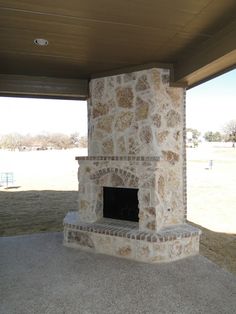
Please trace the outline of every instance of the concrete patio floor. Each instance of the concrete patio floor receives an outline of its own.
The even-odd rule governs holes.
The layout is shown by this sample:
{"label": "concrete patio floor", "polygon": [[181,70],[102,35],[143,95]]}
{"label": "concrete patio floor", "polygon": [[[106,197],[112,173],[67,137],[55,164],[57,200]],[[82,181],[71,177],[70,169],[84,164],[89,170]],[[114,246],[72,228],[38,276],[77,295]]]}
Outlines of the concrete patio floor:
{"label": "concrete patio floor", "polygon": [[0,314],[64,314],[131,313],[169,313],[188,313],[218,313],[236,313],[236,277],[220,268],[203,257],[198,256],[172,263],[151,265],[102,255],[98,255],[62,247],[62,233],[45,233],[32,235],[0,238]]}

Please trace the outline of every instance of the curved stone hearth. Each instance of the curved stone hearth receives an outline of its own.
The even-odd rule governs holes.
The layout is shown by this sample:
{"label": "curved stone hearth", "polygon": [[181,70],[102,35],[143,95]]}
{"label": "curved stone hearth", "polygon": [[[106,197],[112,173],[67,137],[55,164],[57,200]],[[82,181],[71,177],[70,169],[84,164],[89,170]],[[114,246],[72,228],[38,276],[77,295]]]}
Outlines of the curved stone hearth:
{"label": "curved stone hearth", "polygon": [[197,254],[199,249],[199,230],[192,226],[185,224],[164,228],[159,232],[143,232],[139,230],[137,223],[131,222],[127,222],[104,218],[94,223],[82,223],[77,212],[69,212],[64,220],[64,245],[74,248],[78,248],[88,250],[93,252],[117,256],[135,260],[153,263],[172,261]]}

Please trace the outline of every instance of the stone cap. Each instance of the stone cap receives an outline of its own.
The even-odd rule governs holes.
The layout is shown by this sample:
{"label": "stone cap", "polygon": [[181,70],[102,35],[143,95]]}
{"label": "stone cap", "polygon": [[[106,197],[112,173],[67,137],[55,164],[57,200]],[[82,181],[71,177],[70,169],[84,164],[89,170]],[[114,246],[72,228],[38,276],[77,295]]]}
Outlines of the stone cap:
{"label": "stone cap", "polygon": [[75,157],[75,160],[80,161],[114,161],[143,161],[156,162],[161,160],[162,159],[158,156],[79,156]]}

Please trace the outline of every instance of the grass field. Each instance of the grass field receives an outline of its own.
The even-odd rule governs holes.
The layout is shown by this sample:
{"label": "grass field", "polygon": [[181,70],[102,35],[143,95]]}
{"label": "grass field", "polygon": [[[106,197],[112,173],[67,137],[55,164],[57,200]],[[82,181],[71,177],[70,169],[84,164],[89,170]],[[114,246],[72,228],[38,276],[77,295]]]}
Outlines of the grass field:
{"label": "grass field", "polygon": [[[188,206],[188,219],[213,231],[231,233],[236,233],[236,150],[230,146],[226,147],[216,147],[208,143],[208,145],[203,145],[198,148],[188,149],[187,154],[188,163],[187,164],[187,172]],[[208,169],[210,160],[214,161],[213,162],[212,170]]]}
{"label": "grass field", "polygon": [[[187,150],[187,172],[188,208],[188,212],[187,216],[189,221],[196,224],[202,229],[202,233],[200,245],[200,253],[221,266],[236,274],[236,180],[236,150],[230,146],[217,145],[208,143],[197,148]],[[209,169],[209,161],[213,160],[212,169]]]}
{"label": "grass field", "polygon": [[67,150],[58,150],[36,151],[13,152],[0,150],[0,172],[14,172],[14,185],[19,187],[14,191],[43,190],[56,190],[60,191],[73,190],[77,190],[78,186],[77,175],[78,162],[75,160],[75,156],[87,154],[87,149],[71,149]]}
{"label": "grass field", "polygon": [[[74,159],[76,155],[85,155],[87,151],[83,150],[17,152],[0,151],[0,172],[12,171],[16,182],[12,185],[18,188],[5,189],[0,186],[0,236],[6,236],[48,231],[62,231],[62,221],[66,212],[77,209],[77,164]],[[208,146],[188,150],[188,221],[199,225],[203,232],[201,239],[200,252],[221,266],[236,274],[236,196],[235,192],[236,186],[236,149]],[[207,169],[209,160],[213,160],[213,166],[212,170]]]}

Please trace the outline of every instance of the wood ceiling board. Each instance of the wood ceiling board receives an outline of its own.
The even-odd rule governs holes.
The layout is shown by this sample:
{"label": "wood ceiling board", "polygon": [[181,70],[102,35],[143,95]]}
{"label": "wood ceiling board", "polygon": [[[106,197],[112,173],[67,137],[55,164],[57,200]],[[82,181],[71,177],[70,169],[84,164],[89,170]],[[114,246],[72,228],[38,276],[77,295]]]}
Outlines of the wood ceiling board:
{"label": "wood ceiling board", "polygon": [[[168,54],[166,54],[166,58],[165,59],[163,55],[162,62],[175,63],[179,60],[177,59],[181,59],[183,58],[183,54],[190,55],[196,48],[200,43],[201,45],[203,41],[210,38],[212,38],[208,36],[203,38],[202,36],[195,36],[193,39],[189,34],[177,33],[176,35],[167,42],[165,43],[164,47],[161,48],[161,51],[166,52],[164,53],[168,52]],[[182,48],[185,47],[184,49]]]}
{"label": "wood ceiling board", "polygon": [[[129,27],[127,28],[123,25],[112,25],[108,28],[103,24],[99,24],[92,22],[83,22],[83,27],[67,24],[59,24],[57,17],[55,21],[51,20],[36,20],[35,21],[32,15],[29,20],[20,18],[17,22],[16,28],[13,27],[15,22],[14,17],[9,20],[13,23],[8,30],[8,28],[1,29],[2,37],[1,36],[2,42],[4,39],[8,42],[3,42],[3,46],[10,49],[19,49],[23,48],[23,52],[27,47],[32,53],[37,48],[32,43],[34,38],[39,37],[44,37],[48,39],[50,43],[48,47],[46,47],[48,51],[52,52],[53,48],[57,53],[63,54],[63,51],[68,51],[67,55],[72,57],[75,52],[78,55],[84,52],[81,49],[84,48],[85,53],[96,50],[101,50],[106,52],[108,48],[111,54],[112,50],[117,51],[115,58],[122,55],[119,50],[126,52],[131,50],[131,53],[137,55],[137,49],[140,49],[140,42],[148,50],[152,51],[154,49],[155,56],[161,45],[168,40],[172,33],[168,31],[165,32],[158,30],[151,29],[147,34],[145,29],[138,29],[135,27]],[[7,16],[5,19],[1,19],[0,25],[7,25]],[[80,49],[80,50],[72,52],[74,48]],[[64,32],[60,31],[64,28]],[[154,40],[154,38],[158,38],[158,40]]]}
{"label": "wood ceiling board", "polygon": [[1,64],[1,72],[7,74],[14,74],[25,73],[25,75],[35,75],[35,73],[40,76],[49,76],[70,78],[89,78],[93,71],[99,72],[106,71],[112,68],[113,69],[120,68],[124,66],[128,66],[128,64],[116,64],[92,62],[80,63],[76,60],[65,59],[50,57],[41,58],[38,56],[31,55],[31,56],[24,55],[20,56],[17,54],[12,53],[5,56],[4,54],[0,54],[0,59],[4,59],[6,61]]}
{"label": "wood ceiling board", "polygon": [[95,22],[84,22],[80,25],[68,24],[59,22],[58,18],[46,20],[36,19],[36,21],[32,15],[29,19],[14,19],[14,15],[10,17],[5,17],[0,20],[0,26],[4,27],[3,31],[5,36],[12,38],[16,44],[21,40],[20,36],[24,36],[23,32],[32,33],[29,43],[31,44],[34,38],[40,37],[47,38],[50,42],[50,46],[58,40],[64,43],[64,49],[68,49],[77,43],[89,46],[90,45],[98,47],[114,43],[118,50],[121,44],[122,48],[127,50],[131,49],[132,45],[137,45],[133,48],[135,49],[140,46],[140,42],[149,49],[152,49],[151,45],[159,47],[162,43],[167,42],[174,35],[175,31],[170,31],[162,29],[150,29],[147,33],[146,29],[138,29],[135,27],[120,25],[111,25],[108,29],[107,25],[94,23]]}
{"label": "wood ceiling board", "polygon": [[[102,62],[98,62],[96,58],[94,61],[80,62],[80,60],[73,59],[60,57],[48,56],[43,57],[39,55],[27,55],[22,53],[20,57],[18,53],[10,52],[6,52],[6,55],[2,53],[0,55],[0,60],[6,60],[1,65],[1,72],[3,73],[16,74],[23,73],[26,75],[33,75],[62,77],[73,78],[87,78],[91,77],[95,73],[113,72],[116,73],[118,69],[130,68],[131,66],[138,67],[141,63],[129,62],[120,64],[116,63],[110,63],[105,60]],[[151,63],[157,62],[151,60],[150,62],[145,62],[145,64],[153,62]],[[164,61],[166,63],[169,61]]]}
{"label": "wood ceiling board", "polygon": [[33,31],[48,32],[50,26],[50,31],[56,33],[60,32],[63,34],[74,34],[81,33],[86,35],[92,31],[97,30],[96,32],[103,31],[111,33],[112,32],[120,32],[127,31],[131,33],[136,33],[138,32],[154,34],[164,37],[163,31],[167,36],[172,34],[176,31],[176,27],[166,27],[166,23],[161,26],[154,28],[144,27],[136,25],[131,25],[107,23],[102,23],[92,20],[76,20],[64,17],[43,15],[31,13],[20,12],[2,11],[0,14],[1,18],[0,22],[0,26],[14,29],[17,28],[24,30],[25,29],[29,29]]}
{"label": "wood ceiling board", "polygon": [[[1,23],[3,24],[5,18],[5,24],[11,27],[15,27],[25,25],[28,27],[30,23],[34,23],[36,28],[37,27],[41,26],[37,25],[37,21],[42,26],[46,23],[50,25],[54,28],[56,23],[58,27],[63,26],[60,30],[64,31],[63,27],[72,26],[79,28],[87,27],[89,25],[95,26],[104,25],[105,28],[110,27],[120,27],[140,30],[141,29],[145,29],[146,33],[149,30],[157,31],[160,30],[174,33],[176,30],[180,30],[183,26],[183,19],[181,15],[179,19],[181,21],[180,25],[172,25],[171,21],[172,17],[168,15],[168,16],[160,18],[156,17],[156,23],[155,27],[142,25],[143,24],[119,23],[115,23],[109,20],[109,19],[101,21],[96,19],[82,19],[71,16],[67,16],[52,14],[43,14],[36,12],[4,9],[0,7],[1,13]],[[188,18],[189,20],[192,16]]]}
{"label": "wood ceiling board", "polygon": [[[113,71],[115,72],[116,70],[130,67],[130,63],[124,64],[116,64],[89,62],[85,65],[81,64],[62,63],[61,59],[57,58],[59,62],[54,62],[53,58],[47,59],[47,62],[43,62],[42,59],[32,59],[27,56],[27,67],[25,62],[20,59],[19,60],[15,58],[6,60],[1,66],[1,73],[10,74],[16,74],[23,73],[27,75],[51,76],[65,78],[90,78],[93,73],[101,73]],[[138,66],[138,64],[133,63],[133,66]]]}
{"label": "wood ceiling board", "polygon": [[[147,36],[152,43],[167,40],[173,36],[174,32],[166,31],[160,29],[156,30],[151,29],[148,33],[144,29],[138,30],[135,28],[113,25],[108,29],[103,25],[90,24],[83,28],[79,27],[71,27],[68,25],[58,24],[51,21],[49,24],[45,23],[37,24],[30,24],[28,23],[24,25],[23,21],[19,23],[16,27],[6,26],[6,23],[3,24],[1,19],[0,26],[0,30],[6,36],[8,35],[14,37],[17,41],[17,37],[25,32],[31,35],[32,41],[38,34],[46,38],[46,36],[61,38],[66,41],[67,37],[75,39],[80,40],[86,43],[90,42],[92,40],[97,42],[102,40],[103,41],[119,41],[128,42],[140,41],[140,38],[144,40]],[[158,38],[158,40],[154,39]]]}
{"label": "wood ceiling board", "polygon": [[224,1],[220,2],[221,5],[220,8],[214,9],[213,5],[220,4],[217,2],[212,2],[214,3],[210,6],[212,7],[207,8],[197,16],[189,23],[182,29],[182,31],[186,31],[191,34],[197,33],[198,34],[202,34],[208,36],[212,36],[228,23],[236,19],[236,1],[234,0],[231,4],[231,6],[223,9],[222,6],[224,5]]}
{"label": "wood ceiling board", "polygon": [[69,35],[65,37],[58,33],[47,33],[45,37],[49,40],[49,45],[46,47],[38,47],[33,44],[33,41],[36,36],[41,37],[40,34],[32,34],[31,30],[9,29],[3,29],[2,27],[0,35],[2,46],[6,50],[10,50],[33,53],[40,52],[42,55],[47,54],[51,55],[72,57],[79,56],[83,58],[87,57],[89,59],[94,57],[103,60],[111,61],[116,63],[129,62],[143,62],[147,56],[152,59],[158,59],[158,55],[161,48],[168,39],[164,37],[156,41],[152,39],[156,35],[149,32],[148,37],[145,32],[133,32],[126,31],[126,36],[124,36],[124,30],[113,30],[111,34],[118,34],[115,36],[105,35],[105,29],[96,29],[97,33],[90,33],[86,38],[82,37]]}
{"label": "wood ceiling board", "polygon": [[[215,31],[234,16],[236,1],[228,0],[180,0],[176,1],[170,0],[134,0],[130,1],[124,0],[117,1],[105,0],[65,0],[49,1],[43,0],[39,1],[27,0],[19,1],[7,0],[0,0],[0,30],[1,50],[7,53],[15,52],[19,54],[18,63],[12,59],[8,62],[9,72],[17,69],[29,73],[45,75],[64,75],[74,77],[76,71],[88,78],[92,73],[116,70],[120,67],[155,62],[169,62],[177,64],[177,68],[181,64],[181,70],[177,69],[177,75],[181,75],[191,69],[195,70],[195,66],[205,66],[198,59],[192,67],[192,54],[212,36],[215,36]],[[50,43],[48,47],[36,47],[31,43],[35,37],[46,37]],[[1,59],[5,70],[7,71],[5,59]],[[27,61],[33,56],[36,64]],[[20,58],[25,54],[25,59]]]}
{"label": "wood ceiling board", "polygon": [[[151,45],[146,45],[144,50],[141,44],[133,45],[132,50],[125,50],[124,46],[122,53],[117,49],[117,45],[106,44],[101,48],[97,47],[91,44],[88,48],[84,49],[85,48],[78,45],[70,45],[70,49],[66,50],[64,49],[64,45],[59,43],[53,45],[52,49],[46,49],[49,47],[37,47],[36,45],[35,50],[27,49],[27,39],[21,37],[21,43],[17,46],[15,42],[4,38],[0,36],[0,41],[8,48],[2,51],[8,52],[6,51],[13,52],[27,55],[34,54],[43,57],[54,57],[70,59],[68,58],[77,59],[83,63],[94,61],[104,63],[125,64],[144,63],[144,61],[150,61],[148,60],[154,61],[161,58],[159,57],[165,55],[164,51],[161,51],[159,46],[153,48]],[[141,49],[143,51],[140,53],[135,53]],[[104,47],[106,47],[106,51],[104,51]],[[149,49],[152,49],[151,54]],[[50,43],[50,37],[49,40]]]}
{"label": "wood ceiling board", "polygon": [[101,22],[131,24],[145,26],[156,27],[161,21],[167,26],[166,19],[169,19],[169,23],[175,27],[182,26],[189,20],[190,16],[196,14],[203,9],[210,0],[203,0],[199,1],[189,0],[181,0],[176,1],[170,0],[139,0],[133,1],[121,0],[117,1],[103,0],[96,1],[92,0],[56,1],[44,1],[36,2],[32,0],[23,2],[6,0],[4,1],[0,1],[0,6],[4,8],[18,9],[28,11],[37,12],[44,14],[58,15],[83,19],[96,20]]}
{"label": "wood ceiling board", "polygon": [[[4,51],[3,49],[0,53],[0,58],[1,65],[5,64],[1,61],[1,60],[5,60],[11,62],[15,61],[14,60],[14,59],[18,62],[22,61],[26,61],[31,59],[35,62],[47,62],[49,65],[51,61],[52,63],[57,62],[58,68],[61,64],[70,66],[69,65],[73,66],[78,65],[82,65],[82,63],[85,68],[88,64],[95,64],[103,66],[109,66],[107,67],[118,66],[127,65],[128,63],[127,62],[121,63],[115,62],[117,63],[110,63],[109,64],[107,60],[100,61],[100,62],[96,60],[91,62],[91,60],[79,58],[81,57],[74,58],[61,56],[50,55],[48,54],[43,55],[39,53],[35,53],[25,54],[27,53],[16,51],[15,53],[13,50],[9,51]],[[24,63],[25,66],[25,62],[21,62]]]}

